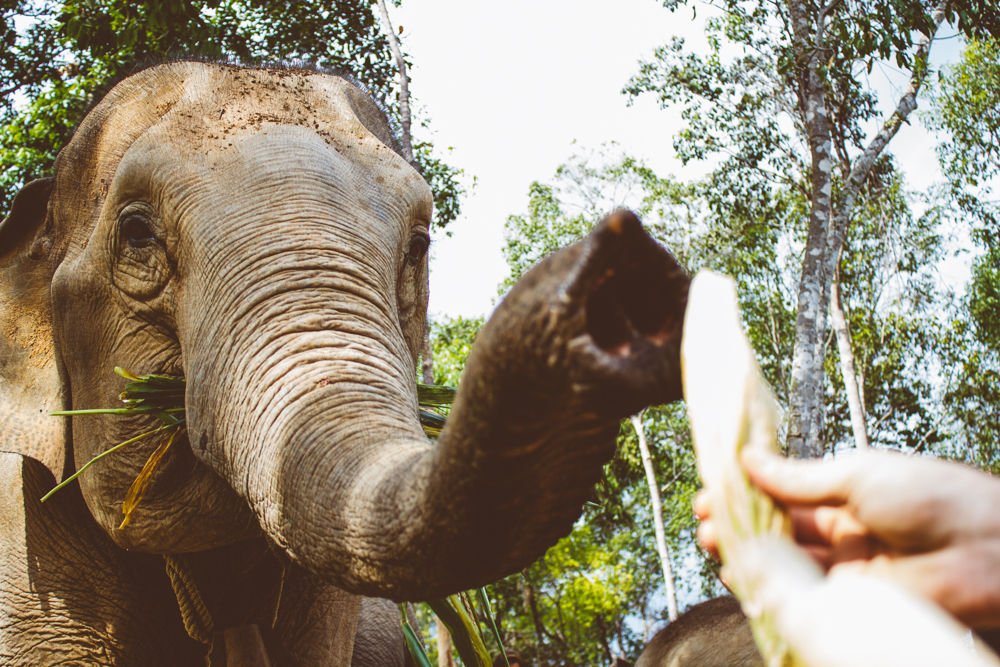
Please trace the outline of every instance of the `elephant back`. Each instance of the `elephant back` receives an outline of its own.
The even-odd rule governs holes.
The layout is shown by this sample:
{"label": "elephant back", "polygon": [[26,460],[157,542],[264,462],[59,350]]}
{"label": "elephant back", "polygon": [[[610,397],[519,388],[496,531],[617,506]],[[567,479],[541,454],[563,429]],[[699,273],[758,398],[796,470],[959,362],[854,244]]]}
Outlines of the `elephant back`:
{"label": "elephant back", "polygon": [[709,600],[693,607],[657,633],[645,648],[634,667],[764,667],[764,662],[757,649],[750,627],[738,601],[732,595]]}

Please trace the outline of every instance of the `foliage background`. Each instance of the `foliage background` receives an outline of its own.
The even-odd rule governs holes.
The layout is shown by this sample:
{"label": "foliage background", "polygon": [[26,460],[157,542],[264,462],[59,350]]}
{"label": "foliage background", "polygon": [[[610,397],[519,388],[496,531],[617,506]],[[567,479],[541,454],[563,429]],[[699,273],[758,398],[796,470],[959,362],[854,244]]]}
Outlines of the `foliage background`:
{"label": "foliage background", "polygon": [[[998,115],[1000,56],[992,43],[970,41],[960,64],[942,71],[939,85],[928,94],[926,117],[939,131],[946,182],[927,192],[908,189],[905,168],[890,152],[880,158],[861,191],[842,259],[841,281],[873,447],[958,459],[996,472],[1000,397],[996,389],[1000,335],[996,310],[1000,270],[989,183],[999,165],[992,139],[1000,122]],[[498,288],[500,298],[539,258],[583,236],[605,213],[623,205],[636,211],[654,236],[672,250],[692,272],[706,267],[736,276],[745,325],[766,376],[782,402],[787,401],[796,297],[808,204],[807,172],[795,156],[795,125],[776,118],[792,108],[778,86],[775,62],[761,62],[759,50],[743,59],[726,54],[723,42],[734,27],[720,24],[718,48],[703,62],[674,45],[657,53],[657,62],[644,66],[626,92],[662,94],[672,104],[686,101],[690,126],[675,137],[681,153],[714,166],[704,178],[686,181],[661,176],[614,145],[575,154],[548,179],[531,184],[525,212],[507,218],[503,253],[511,274]],[[631,658],[666,618],[662,578],[654,545],[649,499],[632,427],[623,423],[618,450],[574,532],[528,569],[491,587],[505,641],[538,666],[608,664],[615,654]],[[690,501],[698,487],[685,416],[677,405],[649,409],[643,416],[664,498],[669,548],[683,607],[721,592],[715,563],[695,546]],[[826,446],[829,453],[851,450],[853,441],[836,346],[828,343],[825,376]],[[456,320],[434,323],[435,358],[449,370],[437,380],[452,383],[481,321]],[[845,147],[862,142],[861,120],[876,117],[872,93],[858,87],[852,94],[861,115],[843,122]],[[964,292],[951,292],[940,279],[944,265],[969,254],[968,239],[975,243],[970,279]]]}
{"label": "foliage background", "polygon": [[[620,205],[635,209],[653,234],[693,271],[707,267],[737,276],[747,329],[769,382],[784,401],[788,396],[796,291],[809,198],[801,132],[789,79],[788,38],[765,2],[721,2],[727,11],[709,18],[709,51],[697,54],[678,41],[666,43],[624,84],[629,100],[644,96],[681,111],[685,126],[674,136],[677,153],[687,163],[705,165],[706,177],[686,180],[659,175],[612,144],[573,156],[549,178],[532,183],[525,212],[508,218],[503,252],[511,273],[499,288],[501,296],[538,258],[582,236],[602,216]],[[997,472],[1000,437],[1000,249],[991,184],[999,166],[1000,54],[992,38],[996,12],[991,2],[969,7],[957,2],[952,20],[975,34],[959,64],[942,72],[926,117],[941,135],[940,155],[947,180],[938,189],[916,193],[907,187],[906,165],[885,154],[866,181],[843,257],[842,282],[872,440],[876,446],[956,458]],[[55,156],[102,87],[143,61],[184,53],[244,61],[294,59],[343,70],[364,84],[394,115],[397,84],[387,44],[367,3],[318,0],[287,4],[250,0],[131,2],[120,0],[6,0],[0,15],[0,205],[6,210],[18,186],[50,172]],[[649,494],[630,425],[620,431],[619,447],[573,533],[527,570],[489,588],[505,643],[520,650],[535,666],[603,664],[619,653],[631,658],[665,618],[661,573],[652,540]],[[827,71],[840,152],[856,151],[879,118],[876,92],[865,83],[873,62],[910,66],[914,38],[924,25],[927,3],[845,2],[847,20],[832,26],[838,46]],[[643,416],[664,495],[668,540],[684,606],[720,591],[714,564],[694,545],[690,501],[698,486],[683,410],[675,406],[651,408]],[[458,319],[433,322],[432,339],[438,384],[456,384],[481,320]],[[431,142],[416,140],[417,160],[436,193],[437,228],[457,218],[462,191],[457,170],[436,157]],[[826,445],[831,452],[850,448],[851,438],[836,346],[828,346],[824,390]],[[971,278],[963,293],[943,290],[938,271],[968,240],[972,247]]]}
{"label": "foliage background", "polygon": [[[0,11],[0,166],[0,210],[7,211],[15,193],[26,181],[50,175],[56,156],[95,99],[112,84],[145,64],[182,57],[230,60],[242,63],[298,62],[346,74],[366,88],[386,110],[398,129],[398,76],[387,41],[369,3],[346,0],[306,0],[290,3],[261,0],[80,0],[5,0]],[[435,193],[435,227],[443,229],[458,216],[463,189],[459,171],[434,155],[432,142],[414,139],[415,161]]]}

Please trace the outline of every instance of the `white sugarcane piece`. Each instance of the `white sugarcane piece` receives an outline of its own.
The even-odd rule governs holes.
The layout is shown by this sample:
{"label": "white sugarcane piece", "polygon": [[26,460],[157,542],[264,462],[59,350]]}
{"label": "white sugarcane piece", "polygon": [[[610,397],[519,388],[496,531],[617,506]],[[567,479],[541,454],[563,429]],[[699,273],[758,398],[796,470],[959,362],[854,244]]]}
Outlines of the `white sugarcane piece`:
{"label": "white sugarcane piece", "polygon": [[734,282],[726,277],[703,270],[692,280],[685,317],[681,356],[685,396],[700,473],[707,488],[711,489],[711,508],[728,582],[748,613],[755,638],[768,667],[791,667],[798,664],[773,626],[773,620],[753,609],[753,592],[744,573],[739,570],[739,547],[749,537],[790,535],[790,526],[786,516],[774,506],[769,497],[751,486],[739,463],[739,453],[744,446],[776,449],[777,411],[775,400],[760,373],[750,345],[742,329]]}

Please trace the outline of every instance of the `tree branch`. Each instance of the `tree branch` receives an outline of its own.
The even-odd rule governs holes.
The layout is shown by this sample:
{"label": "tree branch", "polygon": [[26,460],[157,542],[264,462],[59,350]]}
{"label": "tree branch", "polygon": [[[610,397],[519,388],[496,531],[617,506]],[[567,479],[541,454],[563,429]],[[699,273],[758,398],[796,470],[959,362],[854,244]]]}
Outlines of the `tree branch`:
{"label": "tree branch", "polygon": [[650,451],[645,436],[642,420],[642,414],[631,416],[630,420],[637,435],[642,460],[646,475],[651,497],[657,549],[661,562],[665,583],[669,618],[672,622],[677,619],[678,614],[672,568],[666,544],[662,507],[658,484],[653,466]]}
{"label": "tree branch", "polygon": [[816,22],[816,36],[815,40],[817,45],[817,50],[824,50],[825,36],[825,23],[827,15],[835,9],[840,4],[842,0],[831,0],[818,11]]}
{"label": "tree branch", "polygon": [[395,34],[390,21],[384,0],[377,0],[377,2],[391,48],[395,58],[400,76],[400,88],[399,99],[402,133],[401,140],[403,156],[410,164],[415,166],[410,132],[411,126],[411,121],[408,96],[408,80],[405,61],[403,57]]}
{"label": "tree branch", "polygon": [[847,321],[842,304],[840,285],[840,260],[839,256],[832,282],[830,305],[834,331],[836,335],[840,360],[841,373],[844,383],[855,442],[857,449],[869,449],[869,442],[864,407],[860,394],[860,385],[856,375],[852,343]]}
{"label": "tree branch", "polygon": [[895,110],[876,137],[872,141],[861,156],[855,161],[842,194],[842,199],[830,230],[828,241],[828,261],[831,269],[840,256],[840,250],[843,246],[855,201],[860,190],[882,152],[917,106],[916,98],[928,72],[929,55],[933,39],[945,16],[948,0],[943,0],[933,9],[931,14],[935,29],[922,39],[917,49],[914,59],[915,63],[908,88],[899,101]]}

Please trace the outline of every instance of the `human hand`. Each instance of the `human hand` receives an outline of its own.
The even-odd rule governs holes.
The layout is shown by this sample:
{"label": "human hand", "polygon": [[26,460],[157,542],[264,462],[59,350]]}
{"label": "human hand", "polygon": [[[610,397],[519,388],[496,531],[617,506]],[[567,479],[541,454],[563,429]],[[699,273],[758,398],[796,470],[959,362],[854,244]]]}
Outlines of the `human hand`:
{"label": "human hand", "polygon": [[[895,581],[934,602],[971,627],[1000,627],[1000,481],[960,464],[882,452],[866,453],[830,462],[789,460],[770,454],[747,451],[742,463],[753,482],[789,510],[796,539],[823,569],[831,573],[850,571],[875,575]],[[706,497],[702,496],[695,503],[696,512],[703,518],[698,537],[711,552],[717,548]]]}
{"label": "human hand", "polygon": [[741,545],[739,565],[752,592],[752,600],[743,607],[752,616],[765,615],[773,621],[778,632],[804,664],[817,667],[1000,667],[997,657],[984,648],[972,653],[965,638],[966,630],[939,608],[893,582],[865,572],[841,570],[825,576],[803,551],[786,542],[768,538],[751,538]]}

